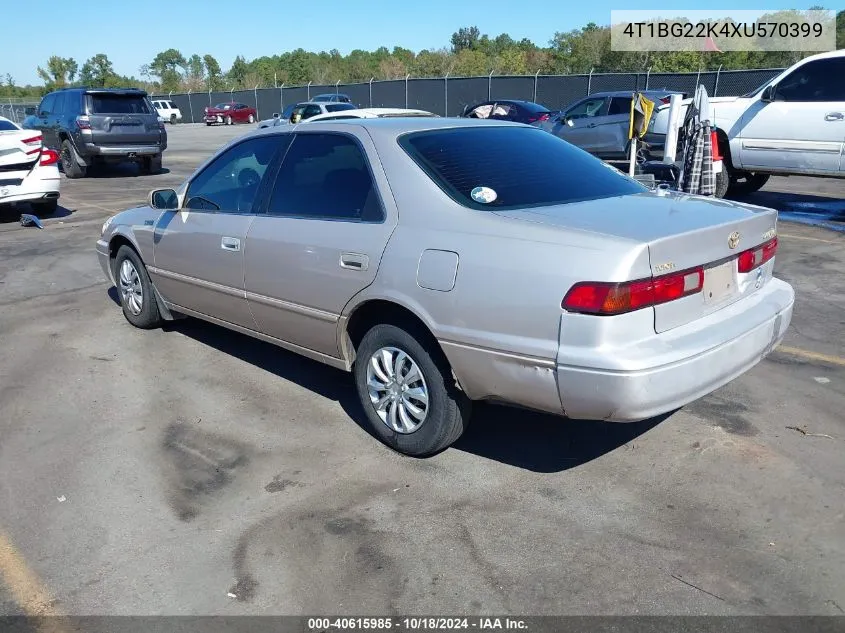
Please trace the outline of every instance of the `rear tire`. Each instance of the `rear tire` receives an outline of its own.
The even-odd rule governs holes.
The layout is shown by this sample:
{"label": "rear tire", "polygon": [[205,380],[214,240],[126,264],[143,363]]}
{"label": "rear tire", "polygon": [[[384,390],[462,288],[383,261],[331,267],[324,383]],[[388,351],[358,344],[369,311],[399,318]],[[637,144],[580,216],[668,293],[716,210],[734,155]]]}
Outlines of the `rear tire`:
{"label": "rear tire", "polygon": [[162,168],[162,158],[161,154],[149,157],[143,157],[141,165],[141,172],[146,175],[151,175],[159,173]]}
{"label": "rear tire", "polygon": [[439,348],[432,349],[424,334],[409,326],[405,329],[390,324],[378,324],[369,330],[358,345],[356,361],[353,370],[357,391],[370,429],[376,437],[395,450],[406,455],[421,457],[434,454],[453,444],[466,430],[470,418],[471,402],[455,385],[448,363]]}
{"label": "rear tire", "polygon": [[730,186],[730,178],[726,168],[723,163],[723,166],[720,172],[716,174],[715,181],[715,191],[714,196],[717,198],[724,198]]}
{"label": "rear tire", "polygon": [[54,199],[45,201],[29,203],[35,215],[39,217],[45,217],[53,215],[56,213],[58,206],[58,201]]}
{"label": "rear tire", "polygon": [[757,191],[765,185],[770,178],[770,174],[760,174],[744,172],[731,175],[730,182],[727,193],[733,196],[743,196],[748,195]]}
{"label": "rear tire", "polygon": [[154,291],[146,269],[137,253],[129,246],[123,245],[118,251],[115,259],[113,272],[124,315],[127,320],[134,326],[143,329],[149,329],[159,326],[162,320],[158,307]]}
{"label": "rear tire", "polygon": [[66,177],[72,179],[83,178],[86,174],[86,167],[82,166],[76,161],[75,154],[69,140],[65,140],[61,143],[60,154],[62,167]]}

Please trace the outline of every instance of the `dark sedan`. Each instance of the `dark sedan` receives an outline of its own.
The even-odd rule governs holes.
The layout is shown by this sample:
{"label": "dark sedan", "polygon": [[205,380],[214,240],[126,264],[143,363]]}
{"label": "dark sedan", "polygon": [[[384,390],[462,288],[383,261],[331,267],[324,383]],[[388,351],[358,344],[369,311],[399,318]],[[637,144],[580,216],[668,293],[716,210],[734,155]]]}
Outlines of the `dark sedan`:
{"label": "dark sedan", "polygon": [[537,124],[548,120],[552,113],[548,108],[534,102],[518,100],[490,100],[466,106],[461,116],[467,118],[491,119],[531,124]]}

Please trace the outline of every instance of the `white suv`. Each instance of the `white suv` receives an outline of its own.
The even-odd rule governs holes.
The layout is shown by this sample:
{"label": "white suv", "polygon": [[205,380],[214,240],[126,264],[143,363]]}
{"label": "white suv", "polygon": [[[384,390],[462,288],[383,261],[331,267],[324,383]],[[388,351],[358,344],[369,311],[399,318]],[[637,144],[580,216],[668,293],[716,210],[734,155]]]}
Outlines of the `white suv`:
{"label": "white suv", "polygon": [[[756,191],[764,185],[771,174],[823,176],[845,178],[845,49],[807,57],[750,93],[739,97],[716,97],[710,99],[714,122],[718,129],[719,149],[730,179],[727,191],[740,195]],[[659,145],[668,128],[668,104],[657,109],[645,141]],[[690,100],[684,100],[681,119]]]}
{"label": "white suv", "polygon": [[182,121],[182,114],[179,108],[177,108],[173,102],[169,100],[153,100],[152,103],[156,110],[159,117],[164,121],[173,124]]}

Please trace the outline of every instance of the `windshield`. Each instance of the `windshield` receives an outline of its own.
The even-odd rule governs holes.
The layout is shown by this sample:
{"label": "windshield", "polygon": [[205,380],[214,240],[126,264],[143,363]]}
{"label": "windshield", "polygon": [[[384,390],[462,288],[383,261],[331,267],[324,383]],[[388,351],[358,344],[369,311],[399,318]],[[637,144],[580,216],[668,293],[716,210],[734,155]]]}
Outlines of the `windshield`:
{"label": "windshield", "polygon": [[640,193],[647,190],[644,186],[580,149],[545,131],[529,127],[484,126],[446,129],[411,133],[401,136],[398,142],[417,164],[456,202],[473,209],[497,211],[553,205]]}
{"label": "windshield", "polygon": [[223,103],[215,105],[215,109],[227,110],[231,108],[231,104],[227,103]]}
{"label": "windshield", "polygon": [[743,95],[741,98],[747,98],[755,96],[763,90],[770,84],[772,80],[770,79],[766,81],[753,91]]}

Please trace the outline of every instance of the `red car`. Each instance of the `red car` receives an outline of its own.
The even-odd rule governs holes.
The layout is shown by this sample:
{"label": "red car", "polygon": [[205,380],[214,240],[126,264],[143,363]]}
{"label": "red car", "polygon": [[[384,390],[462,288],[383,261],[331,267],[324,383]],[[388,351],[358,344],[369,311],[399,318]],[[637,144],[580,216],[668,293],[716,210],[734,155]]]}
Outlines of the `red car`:
{"label": "red car", "polygon": [[217,123],[231,125],[235,123],[254,123],[257,119],[257,110],[243,103],[235,102],[228,103],[222,103],[212,107],[206,107],[204,111],[205,113],[204,120],[208,126]]}

